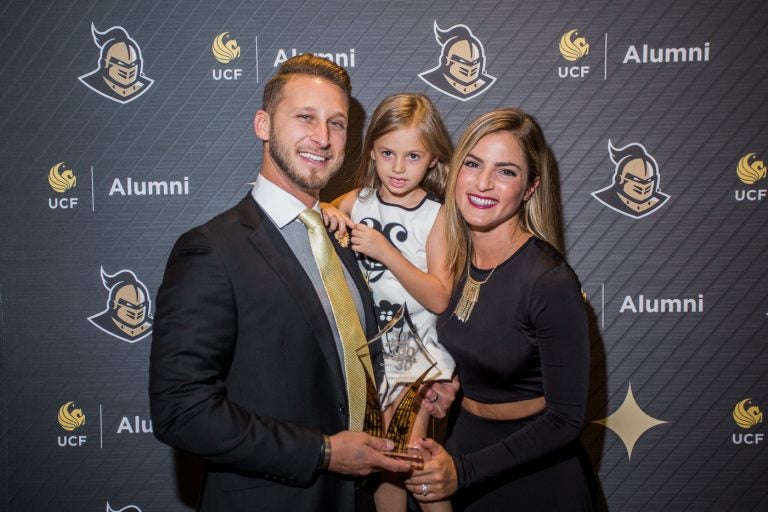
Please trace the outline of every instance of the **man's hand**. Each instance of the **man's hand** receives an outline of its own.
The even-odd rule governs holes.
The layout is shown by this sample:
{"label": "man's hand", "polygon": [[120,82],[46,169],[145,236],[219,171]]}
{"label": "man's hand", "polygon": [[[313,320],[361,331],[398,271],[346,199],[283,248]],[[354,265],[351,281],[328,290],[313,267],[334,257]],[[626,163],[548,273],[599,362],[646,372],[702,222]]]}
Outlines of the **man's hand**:
{"label": "man's hand", "polygon": [[412,469],[409,463],[383,455],[382,452],[394,450],[394,442],[386,439],[374,437],[362,432],[352,431],[342,431],[330,437],[331,451],[329,470],[338,473],[356,476],[363,476],[382,470],[401,473],[407,473]]}
{"label": "man's hand", "polygon": [[420,388],[419,393],[422,398],[421,403],[421,409],[430,415],[436,418],[442,418],[446,416],[455,398],[460,386],[458,376],[454,376],[451,381],[432,381],[425,384]]}

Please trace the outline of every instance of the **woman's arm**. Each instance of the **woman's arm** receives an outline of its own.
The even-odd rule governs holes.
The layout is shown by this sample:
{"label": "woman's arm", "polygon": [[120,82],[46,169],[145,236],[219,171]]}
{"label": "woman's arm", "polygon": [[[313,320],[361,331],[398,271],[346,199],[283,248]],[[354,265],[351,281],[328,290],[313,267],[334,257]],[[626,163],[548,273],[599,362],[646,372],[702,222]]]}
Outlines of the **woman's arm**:
{"label": "woman's arm", "polygon": [[561,449],[579,438],[583,427],[588,391],[589,367],[589,339],[586,309],[576,277],[567,265],[563,263],[541,275],[536,281],[530,295],[530,316],[535,332],[535,342],[539,348],[543,391],[546,402],[546,410],[526,426],[500,442],[473,453],[455,456],[459,488],[480,481],[506,470],[532,461]]}
{"label": "woman's arm", "polygon": [[[545,411],[524,427],[498,442],[479,451],[463,454],[449,454],[439,445],[428,441],[421,444],[432,456],[432,460],[426,461],[422,471],[414,471],[411,479],[406,481],[407,486],[420,501],[432,501],[449,495],[459,489],[481,482],[493,476],[560,450],[578,439],[581,433],[586,409],[589,367],[589,343],[586,311],[577,279],[568,266],[564,264],[547,271],[535,282],[529,299],[531,320],[533,324],[540,357],[543,390],[546,403]],[[422,483],[429,483],[434,492],[425,497],[419,496]]]}

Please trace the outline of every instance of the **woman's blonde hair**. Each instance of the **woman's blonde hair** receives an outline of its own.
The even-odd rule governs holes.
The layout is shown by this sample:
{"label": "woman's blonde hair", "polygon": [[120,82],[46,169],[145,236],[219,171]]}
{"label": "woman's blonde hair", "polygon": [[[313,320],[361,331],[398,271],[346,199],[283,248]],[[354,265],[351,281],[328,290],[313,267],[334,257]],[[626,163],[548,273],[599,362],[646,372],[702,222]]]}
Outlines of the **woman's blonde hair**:
{"label": "woman's blonde hair", "polygon": [[481,115],[472,121],[462,133],[453,156],[447,181],[445,206],[448,249],[448,262],[456,284],[464,273],[470,254],[470,235],[468,226],[457,208],[455,190],[458,175],[467,156],[484,136],[497,132],[510,132],[516,137],[523,151],[528,169],[528,184],[539,178],[540,184],[531,197],[523,203],[518,213],[522,228],[551,244],[563,255],[564,250],[558,173],[555,158],[546,142],[541,128],[533,117],[518,108],[505,108],[491,111]]}
{"label": "woman's blonde hair", "polygon": [[442,201],[444,197],[446,177],[453,147],[450,135],[444,125],[439,113],[428,97],[422,94],[400,93],[388,97],[381,102],[372,114],[366,133],[357,174],[357,186],[375,189],[382,185],[376,171],[375,162],[370,156],[375,140],[394,130],[413,127],[417,128],[421,142],[437,161],[436,165],[429,169],[419,185]]}

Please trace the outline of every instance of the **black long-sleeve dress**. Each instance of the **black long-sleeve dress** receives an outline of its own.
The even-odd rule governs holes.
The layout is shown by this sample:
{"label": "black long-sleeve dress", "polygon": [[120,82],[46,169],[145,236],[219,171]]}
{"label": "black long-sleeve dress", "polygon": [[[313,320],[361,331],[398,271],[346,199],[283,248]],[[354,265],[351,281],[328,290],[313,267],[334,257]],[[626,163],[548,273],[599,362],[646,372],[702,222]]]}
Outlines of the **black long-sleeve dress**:
{"label": "black long-sleeve dress", "polygon": [[[486,283],[481,286],[479,298],[468,321],[462,324],[453,313],[464,283],[455,289],[449,308],[438,319],[439,340],[450,351],[457,364],[464,396],[483,403],[507,403],[545,396],[546,409],[534,417],[511,421],[490,420],[478,417],[459,407],[445,447],[455,460],[458,476],[459,490],[453,499],[454,511],[527,510],[589,510],[593,508],[590,487],[591,468],[579,440],[585,415],[589,372],[589,348],[586,310],[577,276],[557,251],[543,240],[531,237],[515,254],[499,265]],[[471,267],[472,278],[482,283],[490,271]]]}

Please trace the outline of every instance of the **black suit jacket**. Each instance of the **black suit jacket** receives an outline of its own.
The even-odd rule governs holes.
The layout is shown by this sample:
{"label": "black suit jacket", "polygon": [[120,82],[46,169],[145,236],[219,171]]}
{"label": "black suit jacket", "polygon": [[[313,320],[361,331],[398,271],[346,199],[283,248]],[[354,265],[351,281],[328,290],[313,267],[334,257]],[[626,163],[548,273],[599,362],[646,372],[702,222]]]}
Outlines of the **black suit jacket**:
{"label": "black suit jacket", "polygon": [[[150,402],[154,433],[164,443],[201,456],[207,461],[207,473],[200,510],[319,510],[354,511],[354,479],[318,470],[322,435],[343,431],[348,423],[346,394],[341,363],[329,323],[309,278],[277,229],[249,194],[235,207],[181,236],[172,250],[157,298],[150,366]],[[376,332],[372,298],[351,250],[337,247],[337,253],[354,278],[364,302],[368,335]],[[374,368],[381,369],[381,345],[371,347]]]}

